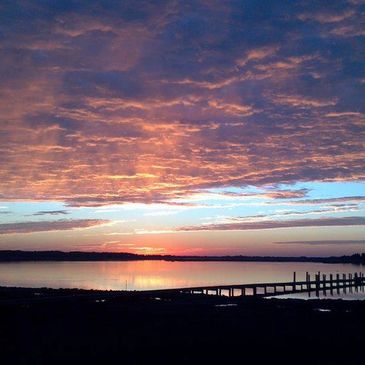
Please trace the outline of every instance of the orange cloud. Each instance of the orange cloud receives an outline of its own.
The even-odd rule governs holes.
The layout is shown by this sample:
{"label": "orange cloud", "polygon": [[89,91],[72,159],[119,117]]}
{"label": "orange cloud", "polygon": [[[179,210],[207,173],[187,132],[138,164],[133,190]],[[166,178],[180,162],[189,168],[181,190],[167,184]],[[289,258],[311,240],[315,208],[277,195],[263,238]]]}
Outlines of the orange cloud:
{"label": "orange cloud", "polygon": [[[135,12],[135,3],[126,1],[116,5],[115,12],[93,5],[94,13],[77,9],[51,12],[45,4],[31,17],[14,22],[4,22],[5,36],[0,39],[1,72],[0,89],[0,200],[57,200],[76,206],[95,206],[133,202],[178,204],[178,200],[202,190],[234,186],[292,183],[299,181],[327,181],[360,180],[365,178],[364,114],[361,39],[344,41],[335,31],[353,24],[353,32],[360,26],[354,2],[326,11],[314,3],[315,22],[307,17],[306,7],[289,6],[284,15],[273,3],[267,7],[278,12],[279,26],[266,14],[258,23],[234,1],[223,5],[204,2],[192,10],[185,2],[147,3]],[[192,14],[187,27],[186,14]]]}

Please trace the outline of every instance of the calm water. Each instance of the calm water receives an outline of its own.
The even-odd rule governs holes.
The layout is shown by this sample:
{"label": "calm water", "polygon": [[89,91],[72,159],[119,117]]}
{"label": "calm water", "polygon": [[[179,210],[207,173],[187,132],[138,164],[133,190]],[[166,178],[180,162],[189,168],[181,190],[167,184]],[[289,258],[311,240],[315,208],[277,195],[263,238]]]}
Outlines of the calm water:
{"label": "calm water", "polygon": [[323,273],[352,273],[364,270],[361,266],[345,264],[295,263],[223,262],[177,262],[155,261],[131,261],[129,262],[34,262],[0,263],[0,286],[67,288],[101,289],[114,290],[140,290],[226,284],[239,284],[261,282],[279,282],[292,280],[293,272],[297,272],[297,280],[304,279],[306,270],[313,274],[319,271]]}

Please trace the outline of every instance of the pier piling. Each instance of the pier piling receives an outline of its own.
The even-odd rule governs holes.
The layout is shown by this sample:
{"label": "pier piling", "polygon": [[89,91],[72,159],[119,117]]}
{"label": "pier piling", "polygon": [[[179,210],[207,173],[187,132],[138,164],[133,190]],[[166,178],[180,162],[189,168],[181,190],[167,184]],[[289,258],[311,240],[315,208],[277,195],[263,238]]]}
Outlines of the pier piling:
{"label": "pier piling", "polygon": [[232,298],[252,296],[255,297],[267,297],[285,294],[306,293],[310,294],[313,290],[318,297],[321,291],[326,297],[328,289],[332,295],[335,290],[339,295],[341,288],[345,294],[347,291],[352,292],[354,287],[356,292],[364,291],[365,283],[365,275],[361,272],[350,274],[343,273],[342,275],[338,273],[334,274],[322,274],[319,272],[314,275],[314,280],[311,280],[311,275],[306,271],[304,280],[298,280],[297,272],[294,272],[292,282],[256,283],[252,284],[213,286],[176,289],[168,289],[164,290],[194,294],[225,296]]}

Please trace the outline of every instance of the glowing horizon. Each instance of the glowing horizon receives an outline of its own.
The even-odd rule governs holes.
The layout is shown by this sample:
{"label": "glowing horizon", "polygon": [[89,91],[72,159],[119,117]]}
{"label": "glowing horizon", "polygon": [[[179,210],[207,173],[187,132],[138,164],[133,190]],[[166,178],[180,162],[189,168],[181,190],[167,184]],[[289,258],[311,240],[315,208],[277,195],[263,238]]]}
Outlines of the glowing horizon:
{"label": "glowing horizon", "polygon": [[306,2],[214,1],[128,1],[117,3],[101,0],[86,5],[82,1],[46,2],[33,0],[4,2],[0,7],[0,249],[114,251],[152,254],[243,255],[317,256],[365,252],[365,117],[364,2],[360,0],[339,1],[323,4],[313,1]]}

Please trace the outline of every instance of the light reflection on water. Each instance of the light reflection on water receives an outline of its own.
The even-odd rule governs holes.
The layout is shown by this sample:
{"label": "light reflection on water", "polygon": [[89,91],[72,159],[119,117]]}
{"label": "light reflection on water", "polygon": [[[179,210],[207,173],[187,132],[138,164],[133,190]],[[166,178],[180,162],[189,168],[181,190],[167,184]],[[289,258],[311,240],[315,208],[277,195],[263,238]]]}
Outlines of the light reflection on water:
{"label": "light reflection on water", "polygon": [[304,280],[306,270],[313,274],[319,271],[324,274],[349,273],[357,272],[362,270],[361,266],[345,264],[297,263],[238,262],[179,262],[157,261],[128,261],[124,262],[24,262],[0,263],[0,286],[38,287],[65,288],[100,289],[111,290],[142,290],[213,285],[247,284],[251,283],[291,281],[295,270],[297,274],[297,280]]}

